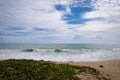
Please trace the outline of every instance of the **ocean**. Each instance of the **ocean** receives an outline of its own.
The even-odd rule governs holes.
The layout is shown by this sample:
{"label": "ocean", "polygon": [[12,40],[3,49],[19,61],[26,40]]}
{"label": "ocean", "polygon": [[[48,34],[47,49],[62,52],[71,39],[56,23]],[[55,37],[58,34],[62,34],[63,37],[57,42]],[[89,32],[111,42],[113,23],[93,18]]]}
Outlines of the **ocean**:
{"label": "ocean", "polygon": [[[54,61],[94,61],[111,60],[120,60],[120,45],[116,44],[0,44],[0,60],[11,59],[30,59],[37,60]],[[33,51],[28,51],[28,50],[32,50]]]}

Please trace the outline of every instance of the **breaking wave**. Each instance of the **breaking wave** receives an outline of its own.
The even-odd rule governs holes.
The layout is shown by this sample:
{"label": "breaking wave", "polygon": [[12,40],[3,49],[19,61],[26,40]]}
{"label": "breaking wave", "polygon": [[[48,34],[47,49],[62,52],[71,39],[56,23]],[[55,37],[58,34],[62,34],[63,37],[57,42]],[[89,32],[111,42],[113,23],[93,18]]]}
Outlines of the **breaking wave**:
{"label": "breaking wave", "polygon": [[19,49],[0,49],[0,59],[30,59],[39,60],[60,61],[89,61],[104,60],[111,60],[120,59],[120,48],[106,49],[83,49],[85,48],[77,49],[47,49],[33,48],[30,48],[26,49],[21,49],[23,50]]}

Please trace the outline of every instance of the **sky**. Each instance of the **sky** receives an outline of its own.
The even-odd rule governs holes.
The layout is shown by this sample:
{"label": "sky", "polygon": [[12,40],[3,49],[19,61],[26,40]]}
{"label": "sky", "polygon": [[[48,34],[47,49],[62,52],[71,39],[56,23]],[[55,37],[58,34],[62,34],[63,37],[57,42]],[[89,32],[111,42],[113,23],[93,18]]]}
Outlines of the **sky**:
{"label": "sky", "polygon": [[120,0],[0,0],[0,43],[120,43]]}

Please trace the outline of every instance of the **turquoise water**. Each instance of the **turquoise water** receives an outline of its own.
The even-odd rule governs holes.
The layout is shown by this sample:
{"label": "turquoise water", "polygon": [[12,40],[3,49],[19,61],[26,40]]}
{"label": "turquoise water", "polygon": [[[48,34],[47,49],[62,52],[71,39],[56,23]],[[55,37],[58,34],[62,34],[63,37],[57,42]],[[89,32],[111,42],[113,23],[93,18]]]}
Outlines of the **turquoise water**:
{"label": "turquoise water", "polygon": [[[42,60],[59,61],[89,61],[106,60],[119,60],[120,58],[120,45],[116,44],[0,44],[0,59],[27,59]],[[33,51],[31,52],[23,51],[27,49],[33,49]],[[57,49],[61,50],[60,52],[56,52],[55,50]]]}
{"label": "turquoise water", "polygon": [[0,44],[0,49],[20,49],[33,48],[49,49],[61,48],[62,49],[74,49],[87,48],[94,49],[98,48],[105,49],[118,48],[120,48],[120,45],[118,44]]}

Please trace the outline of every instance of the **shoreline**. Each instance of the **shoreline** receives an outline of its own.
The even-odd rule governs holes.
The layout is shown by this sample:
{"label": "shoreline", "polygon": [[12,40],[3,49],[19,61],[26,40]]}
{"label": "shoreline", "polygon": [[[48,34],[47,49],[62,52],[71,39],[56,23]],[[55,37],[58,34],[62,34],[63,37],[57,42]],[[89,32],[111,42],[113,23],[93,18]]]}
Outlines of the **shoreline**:
{"label": "shoreline", "polygon": [[[84,66],[93,68],[99,71],[101,75],[106,77],[107,78],[109,79],[107,80],[120,80],[120,60],[103,60],[101,61],[51,61],[49,62],[53,62],[57,64],[67,64],[79,66]],[[97,80],[94,78],[95,77],[87,74],[85,74],[77,76],[83,79],[81,80]],[[26,60],[30,60],[32,59],[24,59]],[[21,59],[14,59],[17,60],[21,60]],[[10,59],[5,59],[5,60],[9,60]],[[33,60],[36,61],[40,61],[38,60]],[[0,60],[0,61],[4,61],[4,60]],[[23,58],[22,61],[23,60],[24,60]]]}
{"label": "shoreline", "polygon": [[[62,64],[67,64],[81,66],[88,66],[96,69],[100,71],[101,74],[105,76],[111,78],[108,80],[120,80],[120,60],[105,60],[103,61],[80,61],[74,62],[76,61],[61,62],[57,62],[55,63]],[[92,80],[90,76],[85,76],[84,75],[83,80],[85,80],[84,77],[88,78],[86,77],[89,77],[90,80]]]}

